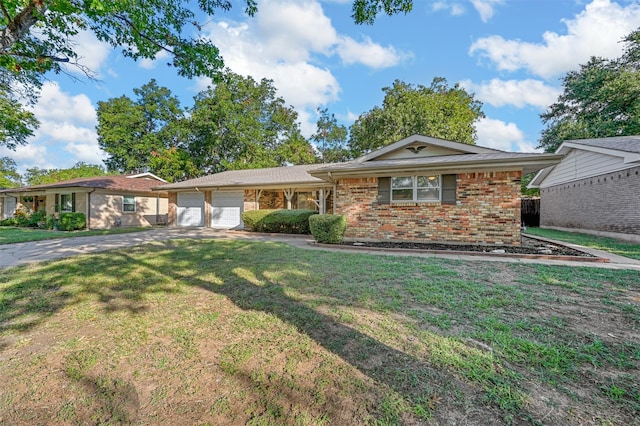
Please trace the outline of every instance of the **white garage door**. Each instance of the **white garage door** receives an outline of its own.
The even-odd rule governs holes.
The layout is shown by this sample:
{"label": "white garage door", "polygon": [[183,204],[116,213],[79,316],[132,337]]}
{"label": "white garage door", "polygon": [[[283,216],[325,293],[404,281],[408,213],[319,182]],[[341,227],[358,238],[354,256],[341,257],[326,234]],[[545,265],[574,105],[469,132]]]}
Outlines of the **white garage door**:
{"label": "white garage door", "polygon": [[14,213],[15,213],[16,203],[16,199],[12,197],[4,197],[4,217],[7,218],[13,217]]}
{"label": "white garage door", "polygon": [[243,228],[242,216],[244,201],[244,191],[237,191],[235,192],[213,192],[212,197],[211,222],[211,226],[215,227],[231,229],[232,228]]}
{"label": "white garage door", "polygon": [[204,194],[199,192],[195,192],[191,193],[178,193],[177,200],[177,222],[178,226],[185,226],[200,227],[204,226]]}

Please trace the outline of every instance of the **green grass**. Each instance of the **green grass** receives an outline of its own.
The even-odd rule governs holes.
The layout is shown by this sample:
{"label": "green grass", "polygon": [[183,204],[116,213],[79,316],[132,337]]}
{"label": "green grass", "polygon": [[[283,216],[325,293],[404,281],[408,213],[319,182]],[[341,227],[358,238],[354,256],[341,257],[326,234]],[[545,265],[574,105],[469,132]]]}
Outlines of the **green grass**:
{"label": "green grass", "polygon": [[151,229],[147,227],[139,227],[121,228],[105,230],[73,231],[69,232],[26,228],[8,227],[0,227],[0,244],[8,244],[24,242],[45,240],[63,238],[115,234],[138,232]]}
{"label": "green grass", "polygon": [[432,424],[633,424],[640,415],[640,341],[640,272],[633,271],[370,255],[295,249],[285,244],[214,240],[183,240],[163,242],[63,260],[0,270],[0,424],[47,423],[52,415],[65,423],[204,424]]}
{"label": "green grass", "polygon": [[533,228],[527,228],[526,234],[543,237],[580,245],[590,248],[601,250],[634,259],[640,260],[640,244],[621,241],[616,239],[605,237],[600,237],[587,234],[561,231],[549,229]]}

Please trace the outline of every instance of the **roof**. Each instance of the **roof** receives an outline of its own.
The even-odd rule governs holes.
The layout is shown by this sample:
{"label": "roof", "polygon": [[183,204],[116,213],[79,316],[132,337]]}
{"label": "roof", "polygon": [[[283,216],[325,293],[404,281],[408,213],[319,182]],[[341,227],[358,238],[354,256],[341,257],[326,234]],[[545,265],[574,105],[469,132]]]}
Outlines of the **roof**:
{"label": "roof", "polygon": [[568,149],[582,146],[584,148],[590,147],[595,148],[602,148],[622,152],[640,154],[640,136],[636,135],[632,136],[625,136],[593,139],[569,140],[563,142],[556,152],[561,154],[560,150],[568,151]]}
{"label": "roof", "polygon": [[3,193],[40,191],[48,189],[65,188],[89,188],[128,192],[151,192],[153,188],[166,181],[150,173],[142,173],[144,174],[102,176],[94,177],[78,178],[47,184],[29,186],[16,188],[0,191]]}
{"label": "roof", "polygon": [[[556,151],[556,154],[565,155],[574,149],[593,152],[616,157],[621,157],[623,164],[634,163],[640,162],[640,136],[636,135],[624,136],[604,138],[569,140],[563,142]],[[529,184],[528,188],[538,188],[554,169],[554,167],[548,167],[539,171]]]}
{"label": "roof", "polygon": [[555,154],[525,153],[517,153],[496,151],[489,153],[465,154],[429,157],[421,157],[406,159],[385,160],[362,162],[354,161],[346,163],[330,165],[314,170],[311,174],[318,176],[333,174],[355,174],[379,172],[422,170],[430,170],[463,169],[467,168],[476,169],[504,167],[522,168],[524,174],[558,163],[562,157]]}
{"label": "roof", "polygon": [[316,186],[328,183],[322,179],[312,176],[307,172],[327,165],[325,164],[311,164],[309,165],[301,165],[270,168],[254,169],[227,171],[184,181],[177,183],[159,186],[155,189],[161,190],[188,189],[219,187],[263,187],[276,186],[280,187],[285,186],[298,186],[302,185],[309,186]]}

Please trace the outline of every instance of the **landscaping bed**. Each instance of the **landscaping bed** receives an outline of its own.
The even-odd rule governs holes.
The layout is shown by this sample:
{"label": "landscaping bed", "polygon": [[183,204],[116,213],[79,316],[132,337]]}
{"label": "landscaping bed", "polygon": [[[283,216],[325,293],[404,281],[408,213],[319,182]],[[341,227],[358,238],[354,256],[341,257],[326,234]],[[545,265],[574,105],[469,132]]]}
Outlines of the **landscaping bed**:
{"label": "landscaping bed", "polygon": [[523,236],[521,239],[521,246],[456,244],[411,242],[373,241],[345,241],[340,245],[352,247],[361,247],[385,249],[410,250],[433,251],[445,251],[459,253],[465,252],[489,254],[523,255],[576,257],[597,259],[596,257],[588,253],[565,246],[540,240],[533,238]]}

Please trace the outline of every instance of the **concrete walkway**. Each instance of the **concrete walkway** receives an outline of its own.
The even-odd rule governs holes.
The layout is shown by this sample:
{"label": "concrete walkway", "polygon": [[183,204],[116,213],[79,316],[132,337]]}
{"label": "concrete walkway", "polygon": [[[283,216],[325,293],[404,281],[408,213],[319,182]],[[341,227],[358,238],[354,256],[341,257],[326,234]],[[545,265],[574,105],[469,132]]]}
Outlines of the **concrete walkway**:
{"label": "concrete walkway", "polygon": [[640,261],[627,258],[600,251],[573,245],[573,247],[588,251],[597,256],[610,259],[610,263],[600,263],[546,259],[536,259],[505,257],[498,255],[468,255],[441,253],[437,254],[408,251],[384,251],[361,248],[315,246],[311,237],[307,235],[303,236],[255,234],[250,233],[200,228],[156,228],[145,231],[131,233],[69,238],[0,245],[0,268],[35,262],[64,258],[72,256],[128,247],[158,241],[183,238],[238,239],[253,241],[275,241],[284,242],[299,248],[316,250],[367,253],[378,255],[433,257],[473,261],[493,261],[504,262],[593,267],[598,268],[640,270]]}

